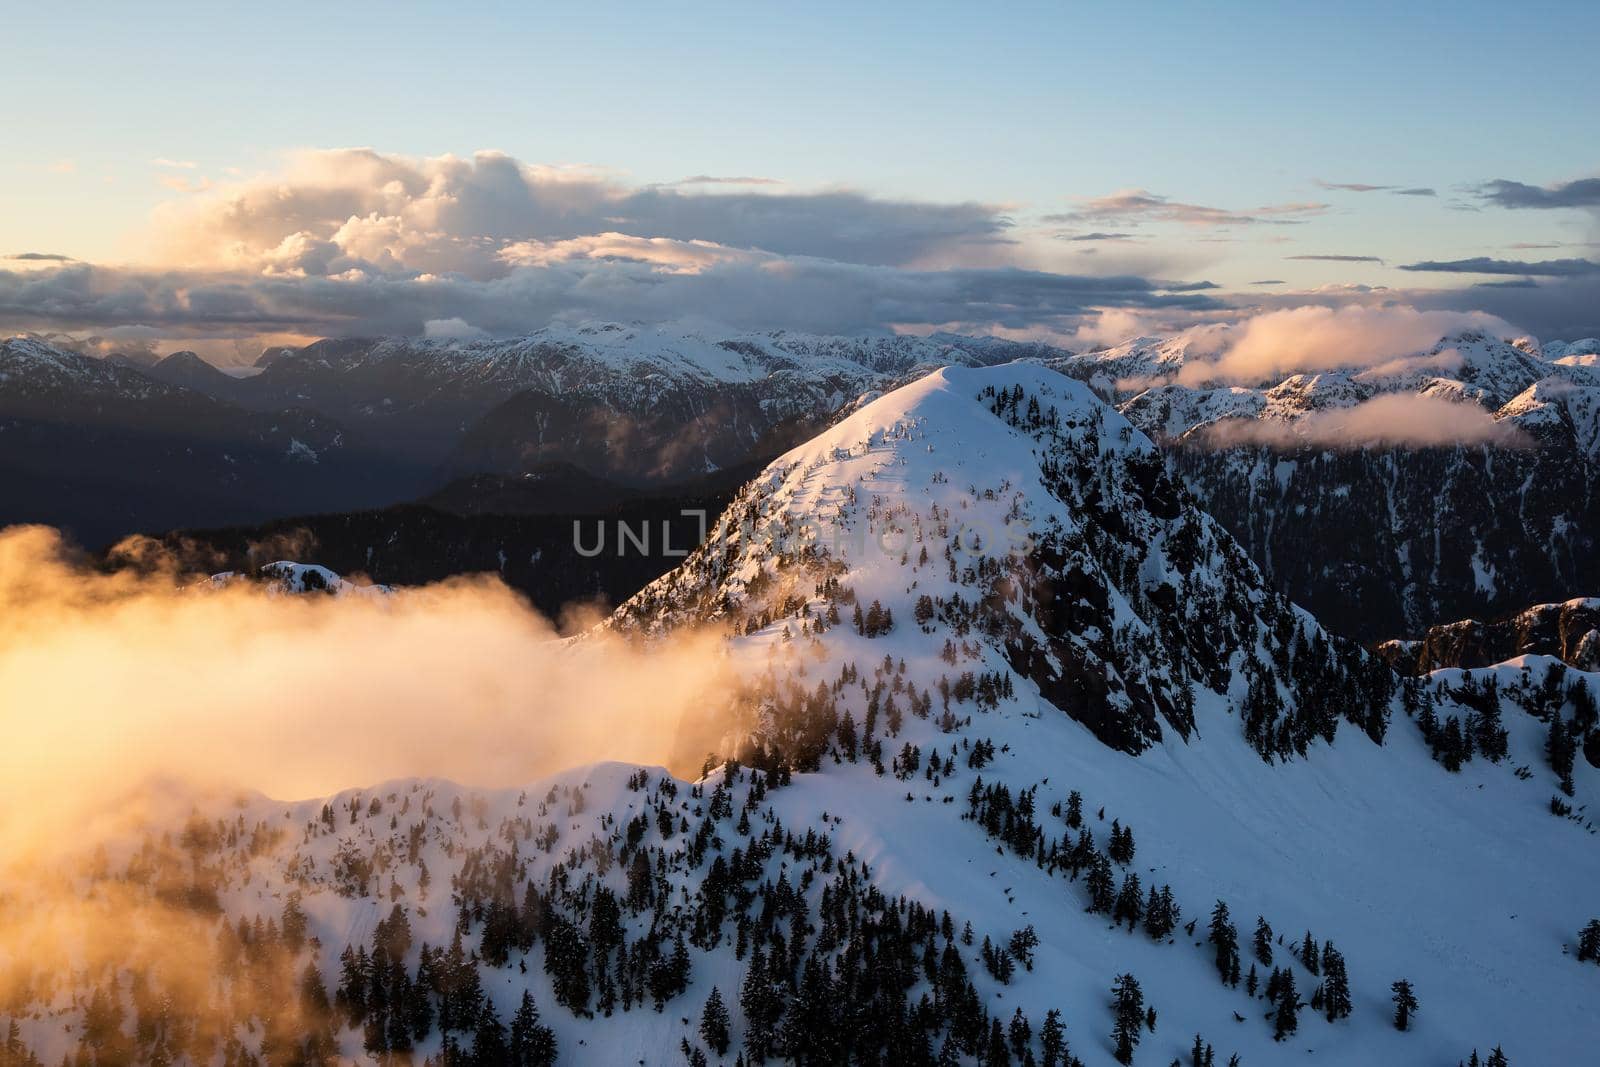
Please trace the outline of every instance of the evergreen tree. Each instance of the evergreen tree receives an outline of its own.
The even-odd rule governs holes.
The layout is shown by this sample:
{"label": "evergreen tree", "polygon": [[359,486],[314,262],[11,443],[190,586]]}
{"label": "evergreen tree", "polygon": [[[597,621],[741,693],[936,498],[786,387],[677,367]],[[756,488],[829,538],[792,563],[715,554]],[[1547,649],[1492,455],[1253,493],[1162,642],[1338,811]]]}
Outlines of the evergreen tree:
{"label": "evergreen tree", "polygon": [[1236,977],[1239,969],[1237,931],[1231,921],[1226,903],[1218,899],[1211,916],[1208,939],[1215,949],[1215,964],[1223,982],[1237,981]]}
{"label": "evergreen tree", "polygon": [[1600,919],[1591,919],[1585,926],[1579,934],[1577,950],[1577,960],[1582,961],[1592,961],[1600,963]]}
{"label": "evergreen tree", "polygon": [[1280,980],[1277,984],[1274,1017],[1274,1041],[1280,1041],[1298,1029],[1298,1011],[1303,1005],[1296,988],[1292,971],[1286,969],[1280,973]]}
{"label": "evergreen tree", "polygon": [[1322,962],[1325,979],[1323,987],[1323,1001],[1322,1008],[1329,1022],[1333,1022],[1349,1016],[1353,1008],[1345,964],[1342,955],[1330,941],[1325,943],[1322,952]]}
{"label": "evergreen tree", "polygon": [[1264,966],[1271,966],[1273,961],[1272,950],[1273,931],[1263,916],[1258,916],[1254,939],[1254,953],[1257,961]]}
{"label": "evergreen tree", "polygon": [[1143,994],[1138,982],[1130,973],[1117,976],[1112,989],[1114,1016],[1115,1020],[1112,1035],[1117,1062],[1127,1065],[1132,1063],[1134,1051],[1141,1039],[1144,1015]]}
{"label": "evergreen tree", "polygon": [[1317,945],[1309,930],[1305,934],[1299,953],[1300,959],[1310,973],[1314,975],[1320,975],[1320,964]]}
{"label": "evergreen tree", "polygon": [[1040,1033],[1042,1057],[1042,1067],[1066,1067],[1070,1062],[1070,1053],[1065,1034],[1065,1028],[1061,1020],[1061,1012],[1056,1009],[1050,1009],[1047,1013]]}
{"label": "evergreen tree", "polygon": [[751,959],[741,991],[740,1003],[745,1019],[744,1051],[757,1063],[764,1062],[773,1052],[777,1037],[777,1024],[782,1014],[783,1006],[768,976],[766,958],[759,944],[753,951]]}
{"label": "evergreen tree", "polygon": [[1411,1016],[1419,1009],[1418,1001],[1412,986],[1408,980],[1402,979],[1393,982],[1391,988],[1395,1005],[1394,1026],[1401,1031],[1409,1030]]}
{"label": "evergreen tree", "polygon": [[702,1040],[720,1056],[725,1054],[730,1043],[729,1028],[729,1017],[718,989],[713,987],[703,1009],[699,1030]]}
{"label": "evergreen tree", "polygon": [[519,1006],[513,1018],[510,1036],[510,1063],[516,1067],[552,1067],[557,1058],[557,1043],[553,1030],[540,1024],[540,1017],[531,992],[524,989]]}
{"label": "evergreen tree", "polygon": [[508,1062],[509,1054],[504,1028],[490,1000],[485,997],[480,1006],[474,1036],[472,1063],[477,1067],[498,1067]]}

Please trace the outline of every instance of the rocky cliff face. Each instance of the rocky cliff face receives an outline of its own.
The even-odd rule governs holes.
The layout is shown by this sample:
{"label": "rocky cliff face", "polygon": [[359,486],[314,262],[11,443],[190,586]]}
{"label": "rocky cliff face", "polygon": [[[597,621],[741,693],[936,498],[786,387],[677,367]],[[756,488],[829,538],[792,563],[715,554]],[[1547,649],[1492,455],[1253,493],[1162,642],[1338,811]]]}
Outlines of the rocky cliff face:
{"label": "rocky cliff face", "polygon": [[1600,598],[1589,597],[1533,606],[1509,616],[1487,622],[1471,619],[1431,626],[1417,639],[1389,639],[1378,644],[1375,651],[1397,670],[1409,674],[1422,674],[1443,668],[1480,668],[1521,656],[1550,656],[1582,671],[1600,672]]}

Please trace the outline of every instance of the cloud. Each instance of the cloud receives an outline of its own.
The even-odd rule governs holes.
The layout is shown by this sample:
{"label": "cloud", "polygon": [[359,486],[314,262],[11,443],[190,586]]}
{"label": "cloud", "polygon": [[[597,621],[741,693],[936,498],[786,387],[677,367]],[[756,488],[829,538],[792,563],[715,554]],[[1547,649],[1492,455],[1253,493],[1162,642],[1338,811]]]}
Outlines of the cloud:
{"label": "cloud", "polygon": [[643,238],[613,232],[559,241],[545,242],[533,240],[517,242],[500,249],[499,256],[504,262],[517,266],[547,266],[571,260],[620,260],[649,264],[673,273],[697,273],[715,264],[734,263],[772,262],[778,258],[769,254],[733,248],[707,241],[686,241],[663,238]]}
{"label": "cloud", "polygon": [[73,261],[73,257],[61,254],[33,252],[26,252],[6,255],[3,259],[18,261],[64,263]]}
{"label": "cloud", "polygon": [[1140,239],[1140,235],[1122,232],[1097,232],[1073,235],[1063,234],[1057,235],[1059,239],[1073,242],[1126,241]]}
{"label": "cloud", "polygon": [[0,747],[0,858],[22,863],[29,851],[78,836],[84,814],[118,801],[153,779],[296,799],[402,776],[441,776],[489,787],[518,785],[555,770],[605,758],[694,768],[719,738],[701,735],[686,716],[730,693],[727,662],[716,634],[682,634],[669,644],[645,649],[595,631],[569,641],[498,581],[461,579],[381,597],[272,596],[250,583],[198,588],[145,545],[133,550],[149,570],[102,573],[77,563],[54,532],[38,526],[0,530],[0,683],[6,744]]}
{"label": "cloud", "polygon": [[1600,208],[1600,177],[1592,177],[1541,187],[1504,179],[1498,179],[1485,183],[1477,192],[1481,199],[1501,207],[1519,209]]}
{"label": "cloud", "polygon": [[337,275],[252,275],[122,270],[75,263],[47,271],[0,271],[0,329],[97,329],[131,322],[164,329],[169,335],[297,331],[327,336],[420,334],[429,320],[461,319],[496,336],[524,333],[561,321],[609,320],[663,322],[700,318],[746,329],[782,328],[830,333],[874,332],[900,325],[984,323],[1014,328],[1072,328],[1077,318],[1100,307],[1222,309],[1210,282],[1171,282],[1131,275],[1068,275],[1014,268],[920,271],[802,258],[761,257],[708,264],[697,270],[668,269],[635,259],[554,258],[540,265],[510,268],[503,276],[480,280],[458,275],[406,275],[353,271]]}
{"label": "cloud", "polygon": [[1259,420],[1228,420],[1203,427],[1197,434],[1208,446],[1219,448],[1250,444],[1289,449],[1306,446],[1330,448],[1391,447],[1419,448],[1488,443],[1510,448],[1528,444],[1527,439],[1516,427],[1496,421],[1490,412],[1474,404],[1411,393],[1393,393],[1377,396],[1350,407],[1314,411],[1290,423]]}
{"label": "cloud", "polygon": [[1427,261],[1399,266],[1401,270],[1417,272],[1469,273],[1482,274],[1514,274],[1549,277],[1565,277],[1600,273],[1600,262],[1574,258],[1540,261],[1502,260],[1486,256],[1452,261]]}
{"label": "cloud", "polygon": [[1105,196],[1085,200],[1082,206],[1071,212],[1044,216],[1044,221],[1052,223],[1121,222],[1136,225],[1147,221],[1179,224],[1200,227],[1220,227],[1261,224],[1284,225],[1302,223],[1308,218],[1324,213],[1330,205],[1323,203],[1290,203],[1264,206],[1246,211],[1237,211],[1174,201],[1142,189],[1127,189]]}
{"label": "cloud", "polygon": [[1322,254],[1307,254],[1283,257],[1288,260],[1354,263],[1360,262],[1381,263],[1385,262],[1380,257],[1365,255]]}
{"label": "cloud", "polygon": [[1495,289],[1506,288],[1529,289],[1538,287],[1538,283],[1531,278],[1516,278],[1512,279],[1474,283],[1474,288],[1484,288]]}
{"label": "cloud", "polygon": [[193,161],[181,160],[176,160],[159,157],[151,160],[151,165],[158,167],[167,168],[193,170],[197,168],[197,164]]}
{"label": "cloud", "polygon": [[939,203],[878,198],[851,191],[795,192],[746,191],[696,192],[668,186],[629,187],[589,170],[531,165],[498,152],[481,152],[468,159],[452,156],[411,158],[359,148],[298,153],[283,172],[220,188],[187,204],[170,205],[156,221],[167,263],[251,270],[279,262],[285,242],[335,246],[340,255],[317,259],[318,268],[335,273],[354,268],[461,273],[483,278],[505,273],[498,252],[515,242],[556,242],[611,232],[631,237],[706,242],[782,255],[807,256],[868,265],[911,266],[976,245],[1005,241],[1011,225],[996,206],[973,202]]}
{"label": "cloud", "polygon": [[1505,321],[1479,312],[1427,311],[1405,306],[1373,307],[1350,305],[1341,307],[1303,306],[1257,314],[1232,328],[1223,351],[1214,361],[1187,362],[1180,370],[1179,381],[1186,386],[1218,381],[1254,384],[1275,381],[1297,372],[1314,373],[1332,369],[1374,367],[1428,348],[1448,333],[1466,329],[1482,329],[1498,334],[1517,333]]}
{"label": "cloud", "polygon": [[781,179],[751,176],[717,176],[702,174],[681,179],[673,184],[681,186],[698,185],[742,185],[773,186],[785,184]]}
{"label": "cloud", "polygon": [[424,323],[423,336],[429,339],[454,340],[475,340],[487,338],[489,333],[470,324],[458,317],[446,319],[432,319]]}
{"label": "cloud", "polygon": [[1330,182],[1319,179],[1314,179],[1314,184],[1323,189],[1357,192],[1388,191],[1396,188],[1391,185],[1385,185],[1358,183],[1344,183]]}
{"label": "cloud", "polygon": [[1387,192],[1394,195],[1431,197],[1436,195],[1436,190],[1430,187],[1399,187],[1394,185],[1380,184],[1327,182],[1320,179],[1314,179],[1314,184],[1324,189],[1362,193],[1371,192]]}
{"label": "cloud", "polygon": [[1250,282],[1249,284],[1259,286],[1274,286],[1286,284],[1285,280],[1275,279],[1264,279]]}

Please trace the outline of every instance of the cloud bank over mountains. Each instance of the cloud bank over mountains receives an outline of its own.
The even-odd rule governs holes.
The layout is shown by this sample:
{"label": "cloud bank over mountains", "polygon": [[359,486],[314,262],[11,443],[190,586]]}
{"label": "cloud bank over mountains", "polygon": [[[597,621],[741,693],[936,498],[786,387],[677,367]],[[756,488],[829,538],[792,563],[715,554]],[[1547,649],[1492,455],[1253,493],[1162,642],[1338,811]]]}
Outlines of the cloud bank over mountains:
{"label": "cloud bank over mountains", "polygon": [[[424,335],[467,338],[524,333],[561,321],[702,322],[733,328],[848,333],[941,329],[1049,338],[1075,345],[1121,340],[1116,331],[1159,332],[1305,305],[1482,312],[1549,337],[1584,329],[1600,299],[1600,272],[1590,260],[1510,261],[1486,257],[1406,263],[1402,271],[1486,277],[1478,284],[1442,289],[1340,286],[1266,294],[1225,292],[1202,275],[1215,258],[1194,234],[1292,233],[1333,210],[1324,201],[1282,202],[1241,210],[1191,203],[1138,188],[1073,201],[1070,211],[1025,216],[1012,205],[896,199],[843,189],[798,190],[776,179],[702,174],[667,184],[637,185],[601,169],[530,164],[498,152],[415,158],[358,148],[297,152],[276,172],[203,189],[163,205],[121,264],[87,263],[50,252],[19,250],[0,260],[0,331],[70,332],[167,342],[362,335]],[[1501,179],[1478,190],[1482,203],[1505,207],[1592,207],[1594,178],[1544,188]],[[1385,266],[1379,256],[1309,253],[1285,259]],[[1346,192],[1421,192],[1382,184],[1315,182],[1320,188]],[[1178,236],[1165,245],[1149,239],[1159,231]]]}
{"label": "cloud bank over mountains", "polygon": [[1189,313],[1222,308],[1204,281],[1176,281],[1133,273],[1078,274],[1039,269],[1014,235],[1014,224],[998,205],[885,199],[851,191],[796,192],[748,179],[713,181],[705,175],[675,185],[629,186],[598,170],[530,165],[496,152],[413,160],[361,148],[300,153],[284,171],[166,205],[140,240],[137,262],[120,267],[64,262],[55,270],[0,270],[0,327],[98,330],[137,323],[175,333],[294,331],[306,334],[421,334],[429,321],[460,321],[465,332],[522,333],[562,319],[708,320],[733,326],[854,332],[952,325],[998,330],[1065,329],[1100,308],[1170,308]]}

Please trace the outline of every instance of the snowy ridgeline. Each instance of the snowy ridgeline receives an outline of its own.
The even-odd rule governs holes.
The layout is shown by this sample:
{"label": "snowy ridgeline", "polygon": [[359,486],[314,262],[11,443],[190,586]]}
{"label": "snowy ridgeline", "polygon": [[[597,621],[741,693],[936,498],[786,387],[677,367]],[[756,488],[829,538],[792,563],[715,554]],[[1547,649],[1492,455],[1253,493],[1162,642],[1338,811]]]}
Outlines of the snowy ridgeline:
{"label": "snowy ridgeline", "polygon": [[[1452,1064],[1500,1045],[1512,1064],[1585,1063],[1600,1035],[1592,1007],[1600,975],[1579,932],[1596,915],[1600,852],[1586,813],[1600,784],[1591,761],[1600,679],[1546,656],[1404,680],[1276,596],[1232,541],[1165,472],[1149,442],[1082,386],[1036,366],[941,371],[872,403],[775,463],[746,490],[704,548],[622,608],[610,625],[670,641],[677,626],[721,623],[745,685],[716,716],[736,757],[691,782],[658,769],[603,763],[503,792],[411,779],[290,804],[258,797],[204,812],[110,856],[95,878],[138,904],[115,968],[27,963],[16,1036],[49,1064],[91,1048],[86,1062],[376,1062],[395,1052],[425,1061],[627,1063],[805,1061],[1111,1064],[1121,1048],[1137,1063],[1217,1063]],[[1419,1006],[1397,1030],[1394,984],[1404,980]],[[170,947],[193,942],[179,969]]]}
{"label": "snowy ridgeline", "polygon": [[254,575],[230,571],[212,575],[206,584],[215,587],[224,587],[243,582],[253,582],[261,584],[269,595],[323,594],[332,596],[381,597],[390,593],[389,587],[379,584],[364,584],[351,581],[323,566],[289,561],[276,561],[262,566]]}

